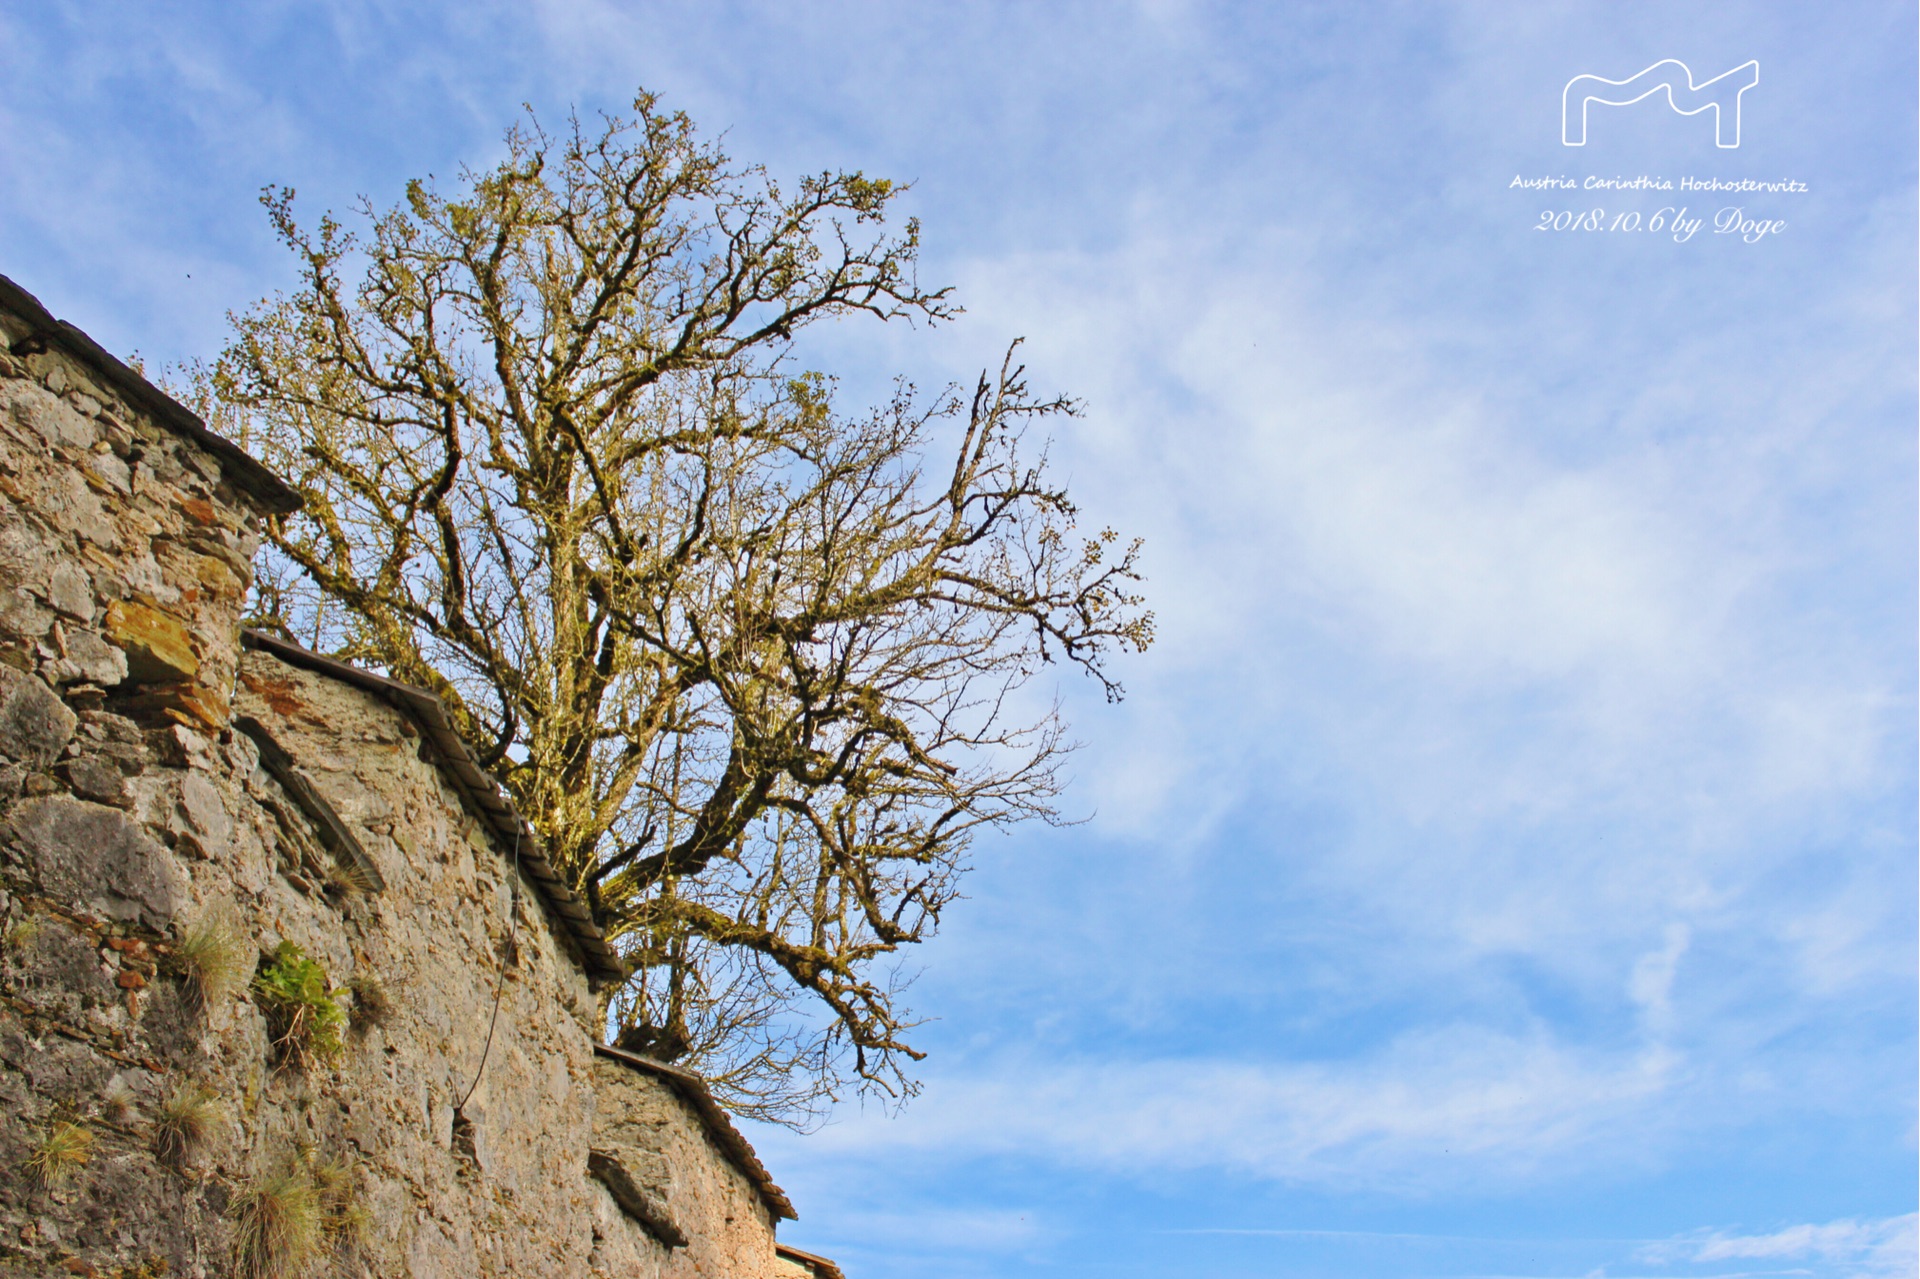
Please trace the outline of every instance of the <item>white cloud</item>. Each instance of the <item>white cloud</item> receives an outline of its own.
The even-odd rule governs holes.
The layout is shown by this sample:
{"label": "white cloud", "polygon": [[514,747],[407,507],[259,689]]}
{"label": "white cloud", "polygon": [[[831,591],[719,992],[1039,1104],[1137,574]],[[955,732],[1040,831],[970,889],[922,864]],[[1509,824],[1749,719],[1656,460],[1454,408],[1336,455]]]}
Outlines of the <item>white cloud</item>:
{"label": "white cloud", "polygon": [[832,1226],[837,1237],[859,1239],[863,1247],[902,1247],[918,1251],[1006,1252],[1028,1247],[1050,1234],[1037,1208],[985,1209],[950,1208],[920,1203],[910,1213],[856,1208],[836,1213]]}
{"label": "white cloud", "polygon": [[1711,1232],[1649,1247],[1642,1254],[1646,1260],[1658,1262],[1690,1261],[1702,1263],[1741,1259],[1812,1261],[1830,1263],[1819,1271],[1846,1279],[1911,1279],[1920,1269],[1916,1264],[1916,1214],[1878,1219],[1847,1219],[1824,1224],[1800,1224],[1766,1234],[1746,1235]]}
{"label": "white cloud", "polygon": [[[1113,1167],[1183,1159],[1280,1179],[1416,1180],[1461,1165],[1489,1178],[1598,1157],[1647,1158],[1686,1130],[1731,1129],[1809,1097],[1874,1093],[1885,1085],[1882,1055],[1790,1050],[1780,1037],[1911,971],[1910,913],[1887,887],[1891,856],[1849,847],[1800,880],[1812,850],[1865,835],[1843,817],[1904,787],[1904,667],[1821,592],[1848,573],[1885,581],[1886,564],[1841,557],[1795,523],[1796,481],[1773,472],[1783,450],[1826,456],[1806,439],[1819,388],[1774,387],[1748,364],[1712,370],[1714,351],[1680,345],[1644,368],[1602,438],[1571,448],[1549,401],[1473,391],[1474,369],[1437,367],[1392,311],[1355,314],[1305,270],[1313,246],[1271,231],[1229,248],[1169,235],[1150,218],[1120,246],[981,260],[962,279],[970,332],[946,348],[955,371],[991,358],[991,342],[1025,331],[1032,365],[1089,402],[1058,454],[1092,518],[1145,534],[1161,644],[1126,672],[1133,698],[1117,711],[1089,706],[1076,721],[1093,729],[1077,792],[1098,808],[1099,849],[1050,880],[1022,875],[978,907],[996,920],[972,945],[1003,951],[1008,984],[1050,1011],[1049,984],[1106,995],[1114,1025],[1176,1027],[1191,995],[1267,1008],[1310,986],[1317,1009],[1352,1015],[1367,1043],[1336,1068],[1296,1063],[1038,1067],[1016,1082],[994,1065],[939,1079],[902,1121],[902,1141],[956,1155],[996,1145],[972,1120],[1022,1150]],[[1593,1051],[1508,1035],[1390,1038],[1467,1006],[1495,1027],[1564,993],[1557,1026],[1611,1046]],[[1264,822],[1222,828],[1273,800],[1336,814],[1313,839]],[[1272,961],[1282,928],[1312,932],[1311,976]],[[1839,352],[1848,387],[1890,377],[1883,361]],[[1514,960],[1555,984],[1540,1004],[1515,978]],[[1292,911],[1265,930],[1252,902]],[[1127,964],[1142,935],[1164,959]],[[1702,415],[1723,393],[1737,411]]]}
{"label": "white cloud", "polygon": [[1685,924],[1668,925],[1663,946],[1642,956],[1634,965],[1628,987],[1630,997],[1640,1006],[1648,1028],[1656,1033],[1667,1031],[1672,1019],[1672,991],[1680,961],[1691,941],[1691,933]]}
{"label": "white cloud", "polygon": [[1371,1059],[1316,1063],[1263,1063],[1210,1059],[1092,1062],[1005,1057],[932,1082],[925,1096],[897,1117],[856,1116],[808,1138],[813,1158],[855,1155],[865,1159],[912,1151],[946,1160],[1005,1154],[1091,1168],[1122,1177],[1152,1177],[1168,1171],[1208,1169],[1283,1181],[1390,1188],[1487,1184],[1585,1165],[1602,1151],[1614,1159],[1638,1159],[1614,1128],[1621,1116],[1644,1108],[1668,1088],[1681,1063],[1664,1049],[1610,1056],[1579,1052],[1540,1036],[1520,1037],[1458,1028],[1407,1036]]}
{"label": "white cloud", "polygon": [[[1299,265],[1312,247],[1278,231],[1227,248],[1173,237],[1148,218],[1133,239],[1108,251],[1022,255],[977,263],[962,282],[976,333],[1032,332],[1031,361],[1090,403],[1060,454],[1092,517],[1147,534],[1151,597],[1163,623],[1158,648],[1127,671],[1135,706],[1097,716],[1105,741],[1083,783],[1108,834],[1182,845],[1214,814],[1277,792],[1343,804],[1383,835],[1375,852],[1359,837],[1326,872],[1450,918],[1476,948],[1561,951],[1599,926],[1611,945],[1733,902],[1768,867],[1800,853],[1786,833],[1828,809],[1897,786],[1904,699],[1878,643],[1797,593],[1806,555],[1769,472],[1780,432],[1802,428],[1762,417],[1728,429],[1674,430],[1660,412],[1600,447],[1569,450],[1548,398],[1508,402],[1471,391],[1472,373],[1415,356],[1426,336],[1396,332],[1393,314],[1355,316]],[[1644,402],[1700,372],[1685,353],[1636,382]]]}

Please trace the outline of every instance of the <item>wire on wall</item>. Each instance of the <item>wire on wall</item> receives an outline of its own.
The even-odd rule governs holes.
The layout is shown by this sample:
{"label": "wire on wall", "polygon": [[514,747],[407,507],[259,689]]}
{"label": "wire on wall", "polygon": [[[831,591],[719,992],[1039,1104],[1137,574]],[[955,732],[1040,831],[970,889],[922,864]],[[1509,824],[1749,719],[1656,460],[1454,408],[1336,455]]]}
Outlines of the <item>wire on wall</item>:
{"label": "wire on wall", "polygon": [[483,1053],[471,1084],[455,1107],[456,1112],[462,1112],[482,1078],[489,1059],[502,1001],[507,970],[517,957],[517,927],[520,910],[520,843],[524,821],[515,810],[516,826],[513,846],[511,894],[507,951],[501,963]]}

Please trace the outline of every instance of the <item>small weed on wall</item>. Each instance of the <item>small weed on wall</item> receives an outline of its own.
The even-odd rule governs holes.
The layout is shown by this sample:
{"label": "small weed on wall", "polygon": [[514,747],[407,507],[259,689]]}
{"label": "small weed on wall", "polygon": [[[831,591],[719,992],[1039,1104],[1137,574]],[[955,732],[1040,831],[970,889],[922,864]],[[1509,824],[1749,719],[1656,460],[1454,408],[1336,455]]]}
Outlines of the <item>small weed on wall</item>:
{"label": "small weed on wall", "polygon": [[61,1185],[72,1179],[90,1159],[94,1142],[94,1133],[78,1123],[66,1121],[56,1121],[39,1144],[33,1150],[26,1162],[25,1170],[30,1179],[43,1188],[50,1189]]}
{"label": "small weed on wall", "polygon": [[190,992],[202,1008],[209,1008],[236,992],[243,983],[246,971],[248,945],[237,926],[223,913],[211,912],[188,926],[172,951],[186,979]]}
{"label": "small weed on wall", "polygon": [[269,1020],[274,1050],[281,1065],[303,1069],[338,1058],[343,1048],[342,1032],[347,1024],[347,1014],[321,966],[290,941],[282,941],[253,983],[253,989]]}
{"label": "small weed on wall", "polygon": [[348,1157],[323,1158],[314,1149],[303,1147],[277,1170],[252,1181],[234,1199],[236,1273],[246,1279],[281,1279],[306,1272],[326,1254],[342,1260],[353,1257],[365,1241],[371,1219],[360,1199],[358,1163]]}
{"label": "small weed on wall", "polygon": [[224,1112],[215,1092],[196,1081],[187,1080],[177,1083],[162,1104],[153,1127],[155,1152],[162,1161],[177,1169],[183,1168],[192,1158],[219,1130],[225,1122]]}

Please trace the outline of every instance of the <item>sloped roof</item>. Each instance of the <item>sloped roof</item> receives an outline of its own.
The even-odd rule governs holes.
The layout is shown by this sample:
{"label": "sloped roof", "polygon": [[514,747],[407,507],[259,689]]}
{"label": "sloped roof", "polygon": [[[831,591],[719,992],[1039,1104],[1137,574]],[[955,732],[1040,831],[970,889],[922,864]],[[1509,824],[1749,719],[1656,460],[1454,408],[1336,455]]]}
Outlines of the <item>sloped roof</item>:
{"label": "sloped roof", "polygon": [[661,1079],[699,1118],[709,1137],[735,1167],[747,1177],[776,1219],[797,1220],[797,1214],[788,1198],[771,1177],[753,1149],[712,1095],[706,1083],[696,1073],[633,1052],[601,1044],[595,1044],[596,1054]]}
{"label": "sloped roof", "polygon": [[408,715],[418,726],[437,766],[490,828],[504,855],[517,846],[519,863],[536,888],[549,910],[576,946],[590,978],[597,983],[623,980],[628,972],[593,920],[585,902],[568,886],[547,858],[541,838],[517,809],[501,784],[479,768],[468,748],[455,731],[442,703],[434,694],[314,652],[263,630],[247,629],[242,632],[243,643],[293,665],[366,690]]}
{"label": "sloped roof", "polygon": [[777,1257],[797,1264],[811,1272],[815,1279],[845,1279],[838,1264],[829,1259],[786,1244],[776,1242],[775,1249]]}
{"label": "sloped roof", "polygon": [[39,300],[5,275],[0,275],[0,306],[26,322],[31,332],[11,344],[15,354],[29,354],[32,350],[56,348],[89,368],[131,404],[172,430],[191,439],[218,459],[231,484],[254,498],[267,513],[284,514],[299,510],[303,504],[301,496],[268,468],[232,442],[210,430],[201,419],[99,345],[75,325],[55,318]]}

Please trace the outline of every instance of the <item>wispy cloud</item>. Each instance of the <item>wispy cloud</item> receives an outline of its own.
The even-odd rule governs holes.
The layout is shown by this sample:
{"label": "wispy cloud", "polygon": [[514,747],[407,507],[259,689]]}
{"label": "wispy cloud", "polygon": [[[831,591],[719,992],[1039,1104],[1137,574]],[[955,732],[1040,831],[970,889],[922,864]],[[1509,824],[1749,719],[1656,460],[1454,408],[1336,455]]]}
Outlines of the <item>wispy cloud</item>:
{"label": "wispy cloud", "polygon": [[981,1063],[962,1076],[937,1078],[926,1097],[895,1119],[857,1116],[809,1139],[822,1155],[884,1157],[918,1150],[948,1161],[1009,1154],[1126,1177],[1208,1169],[1283,1181],[1378,1188],[1501,1183],[1558,1166],[1564,1172],[1598,1157],[1633,1158],[1606,1135],[1623,1114],[1644,1107],[1669,1085],[1680,1063],[1659,1048],[1613,1059],[1584,1055],[1538,1037],[1517,1039],[1466,1028],[1408,1036],[1375,1059],[1311,1064],[1267,1064],[1206,1059],[1090,1062],[1013,1057]]}
{"label": "wispy cloud", "polygon": [[998,1253],[1028,1247],[1058,1231],[1050,1231],[1038,1208],[978,1209],[946,1207],[935,1204],[919,1204],[909,1211],[855,1210],[835,1221],[834,1230],[843,1236],[861,1239],[867,1248],[899,1247],[935,1252]]}
{"label": "wispy cloud", "polygon": [[[1810,906],[1749,891],[1766,872],[1803,855],[1798,833],[1839,805],[1872,802],[1901,786],[1908,692],[1887,660],[1897,641],[1806,604],[1790,580],[1806,557],[1765,486],[1787,424],[1763,416],[1743,425],[1744,437],[1619,441],[1570,459],[1537,419],[1550,401],[1502,402],[1468,392],[1453,372],[1400,352],[1392,316],[1349,316],[1322,282],[1292,274],[1269,253],[1179,242],[1150,232],[1101,254],[1024,256],[978,266],[967,287],[979,326],[1034,330],[1033,360],[1085,394],[1093,411],[1062,452],[1091,508],[1145,532],[1163,641],[1130,678],[1136,701],[1118,714],[1088,711],[1102,731],[1083,783],[1104,835],[1176,848],[1209,843],[1209,823],[1272,792],[1311,793],[1356,813],[1359,828],[1336,860],[1286,853],[1291,873],[1364,894],[1369,911],[1405,906],[1474,950],[1570,958],[1590,944],[1614,952],[1693,919],[1727,926],[1748,912]],[[1856,948],[1884,947],[1893,937],[1870,924],[1852,936],[1825,929],[1828,971],[1878,966]],[[1646,397],[1697,373],[1698,354],[1635,383]],[[1853,873],[1879,878],[1881,861],[1847,865],[1832,893]]]}
{"label": "wispy cloud", "polygon": [[1641,1251],[1644,1260],[1663,1262],[1689,1261],[1703,1263],[1749,1259],[1818,1262],[1818,1273],[1842,1279],[1909,1279],[1920,1271],[1920,1238],[1917,1234],[1915,1213],[1879,1219],[1848,1219],[1822,1224],[1800,1224],[1763,1234],[1738,1234],[1714,1231],[1651,1246]]}

